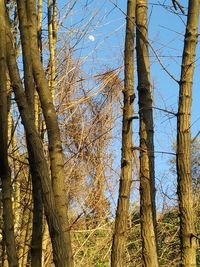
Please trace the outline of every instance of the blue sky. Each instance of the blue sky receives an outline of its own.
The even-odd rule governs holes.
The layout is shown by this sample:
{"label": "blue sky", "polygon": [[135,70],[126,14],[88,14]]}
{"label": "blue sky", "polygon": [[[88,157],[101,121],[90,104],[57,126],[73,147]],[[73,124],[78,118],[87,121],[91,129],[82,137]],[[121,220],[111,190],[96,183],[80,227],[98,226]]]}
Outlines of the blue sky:
{"label": "blue sky", "polygon": [[[164,8],[158,6],[153,8],[149,25],[150,38],[153,42],[153,47],[157,49],[161,48],[160,53],[162,61],[169,71],[179,80],[181,68],[181,59],[183,47],[183,41],[185,30],[184,22],[186,22],[185,16],[175,15],[165,10]],[[156,106],[165,108],[177,112],[178,94],[178,84],[175,82],[163,71],[161,66],[157,63],[154,63],[151,68],[152,80],[155,81],[155,88],[154,97]],[[157,115],[158,111],[155,114],[155,150],[164,151],[171,151],[172,144],[176,137],[176,118],[168,119],[161,114]],[[200,116],[199,109],[200,93],[199,86],[200,82],[199,75],[200,72],[199,59],[200,52],[198,44],[197,50],[195,76],[194,77],[193,93],[192,116],[192,123],[191,130],[194,137],[200,129]],[[168,193],[172,192],[171,186],[177,178],[167,173],[168,167],[168,160],[171,158],[163,155],[156,155],[156,174],[158,179],[162,178],[162,174],[166,176],[165,182],[169,188]],[[188,1],[179,1],[184,5]],[[158,42],[154,43],[154,39]],[[176,192],[176,189],[172,190]]]}
{"label": "blue sky", "polygon": [[[90,1],[79,0],[74,7],[64,24],[71,35],[72,44],[76,43],[78,37],[82,36],[74,51],[74,57],[82,59],[82,67],[89,79],[92,75],[108,68],[116,68],[123,65],[123,55],[124,43],[125,23],[126,1],[122,0]],[[181,67],[181,59],[183,47],[183,41],[185,30],[186,17],[180,14],[175,14],[170,10],[156,4],[163,3],[171,6],[171,0],[165,1],[155,1],[151,0],[148,5],[149,19],[149,38],[151,45],[166,68],[179,80]],[[151,74],[153,89],[154,107],[166,109],[170,111],[177,112],[178,95],[179,88],[177,83],[163,70],[151,49],[150,48]],[[154,110],[155,130],[155,151],[162,152],[173,152],[172,145],[176,138],[176,119],[166,113]],[[169,161],[172,157],[165,154],[155,153],[156,173],[158,188],[160,185],[161,180],[165,189],[170,195],[176,191],[174,186],[176,179],[169,171]],[[196,66],[194,80],[193,95],[192,118],[192,135],[195,135],[200,129],[200,114],[199,110],[200,96],[200,59],[200,49],[198,44]],[[115,165],[120,164],[120,127],[117,128],[114,133],[117,138],[113,144],[113,151],[115,151],[116,159]],[[136,145],[138,141],[138,123],[134,124],[134,133],[133,138]],[[188,1],[184,0],[179,2],[186,7]],[[69,2],[68,7],[63,9],[63,14],[68,8],[71,2]],[[59,6],[64,6],[63,2],[59,1]],[[137,101],[135,101],[135,109],[137,112]],[[160,206],[160,195],[158,194],[158,202]],[[135,72],[135,83],[137,83],[136,74]],[[120,126],[120,118],[117,123]],[[87,31],[83,30],[87,27]]]}

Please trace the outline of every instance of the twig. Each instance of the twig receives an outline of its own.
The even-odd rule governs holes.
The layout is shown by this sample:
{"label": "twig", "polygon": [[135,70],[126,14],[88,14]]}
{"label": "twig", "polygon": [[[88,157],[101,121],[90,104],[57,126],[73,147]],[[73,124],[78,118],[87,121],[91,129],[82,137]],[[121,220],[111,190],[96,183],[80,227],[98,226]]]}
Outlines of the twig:
{"label": "twig", "polygon": [[175,116],[177,116],[177,113],[171,112],[173,111],[168,111],[168,110],[157,107],[152,106],[152,108],[157,110],[165,112],[171,114]]}
{"label": "twig", "polygon": [[[183,8],[181,4],[176,0],[172,0],[173,5],[175,10],[177,11],[178,9],[179,8],[183,15],[185,15],[184,9]],[[178,8],[177,7],[178,5]]]}

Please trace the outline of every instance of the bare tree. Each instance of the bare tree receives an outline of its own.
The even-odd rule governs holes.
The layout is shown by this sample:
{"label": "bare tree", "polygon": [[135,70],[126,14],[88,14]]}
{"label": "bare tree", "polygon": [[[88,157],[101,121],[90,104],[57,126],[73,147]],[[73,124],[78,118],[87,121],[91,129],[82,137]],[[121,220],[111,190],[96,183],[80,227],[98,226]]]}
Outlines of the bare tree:
{"label": "bare tree", "polygon": [[[70,234],[69,229],[67,196],[65,188],[65,179],[64,164],[62,147],[59,128],[58,121],[52,97],[41,61],[38,46],[37,30],[36,9],[36,2],[33,0],[28,0],[26,7],[27,17],[29,25],[29,30],[27,33],[31,40],[30,44],[31,50],[31,55],[33,71],[33,74],[40,100],[42,109],[44,116],[47,129],[49,145],[50,165],[52,180],[52,184],[55,197],[56,209],[60,219],[65,242],[66,250],[67,263],[69,267],[73,265],[71,242]],[[25,10],[25,3],[24,8]]]}
{"label": "bare tree", "polygon": [[[18,267],[18,262],[14,232],[14,219],[12,207],[12,191],[11,174],[8,161],[8,113],[7,92],[6,79],[7,81],[6,68],[6,26],[5,17],[1,15],[0,18],[0,33],[1,31],[0,38],[0,175],[2,186],[2,192],[3,214],[4,221],[3,224],[3,228],[5,239],[6,246],[6,250],[8,258],[9,266],[12,267]],[[0,1],[0,14],[5,14],[5,6],[4,1]]]}
{"label": "bare tree", "polygon": [[155,195],[155,182],[154,159],[154,142],[153,138],[154,134],[153,118],[152,103],[152,88],[150,76],[150,69],[148,45],[148,30],[147,7],[147,0],[137,0],[136,9],[136,40],[137,62],[138,84],[139,104],[140,126],[140,202],[141,227],[142,245],[142,253],[144,262],[144,266],[153,267],[158,266],[158,261],[156,239],[156,218]]}
{"label": "bare tree", "polygon": [[182,63],[180,83],[177,129],[177,163],[178,185],[179,206],[180,212],[180,227],[181,249],[181,266],[196,266],[196,249],[197,245],[195,231],[195,213],[193,199],[193,197],[191,167],[191,115],[192,93],[193,73],[194,71],[195,55],[198,33],[199,7],[199,0],[189,0],[187,23],[184,42],[184,47],[182,59]]}
{"label": "bare tree", "polygon": [[[11,85],[14,90],[16,100],[25,129],[27,138],[30,142],[29,151],[29,156],[31,160],[31,168],[33,168],[38,178],[41,182],[42,187],[43,199],[45,213],[47,220],[53,248],[53,252],[54,260],[56,266],[67,266],[67,253],[62,230],[60,221],[56,209],[55,200],[51,184],[49,177],[49,172],[46,160],[44,154],[42,143],[35,126],[32,114],[27,102],[25,95],[23,91],[23,87],[19,73],[16,61],[15,54],[12,41],[13,39],[11,34],[9,21],[7,16],[6,21],[6,28],[7,34],[6,38],[7,58],[7,63],[10,77],[11,81]],[[2,17],[7,15],[2,11]]]}
{"label": "bare tree", "polygon": [[[41,185],[40,180],[37,179],[37,175],[32,167],[31,170],[32,183],[33,201],[33,224],[32,231],[31,254],[31,264],[36,267],[41,265],[42,251],[42,214],[43,216],[42,207],[42,198]],[[18,14],[22,48],[23,57],[24,75],[24,80],[26,97],[32,114],[32,119],[34,119],[35,112],[34,111],[34,102],[35,88],[32,71],[32,66],[30,49],[29,44],[29,37],[26,31],[27,23],[27,19],[26,14],[21,1],[17,1]],[[31,146],[28,138],[27,140],[27,146]]]}
{"label": "bare tree", "polygon": [[134,34],[135,12],[135,0],[128,0],[127,4],[126,31],[125,43],[124,62],[124,75],[125,75],[123,92],[124,96],[123,118],[122,133],[122,144],[121,167],[121,173],[119,189],[119,195],[117,208],[113,240],[111,256],[111,267],[122,267],[126,266],[126,242],[128,227],[129,206],[130,200],[130,194],[132,179],[132,174],[133,170],[132,165],[132,128],[133,112],[134,90],[134,47]]}

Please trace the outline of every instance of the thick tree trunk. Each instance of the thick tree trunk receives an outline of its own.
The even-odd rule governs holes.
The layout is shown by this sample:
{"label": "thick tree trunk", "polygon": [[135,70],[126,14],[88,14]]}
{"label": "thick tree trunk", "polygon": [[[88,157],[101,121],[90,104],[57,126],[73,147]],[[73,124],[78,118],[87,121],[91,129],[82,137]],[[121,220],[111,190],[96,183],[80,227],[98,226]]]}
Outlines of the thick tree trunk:
{"label": "thick tree trunk", "polygon": [[[25,128],[27,139],[30,145],[29,150],[29,155],[31,166],[35,171],[37,175],[37,179],[41,181],[42,190],[43,196],[43,200],[45,213],[49,227],[50,234],[53,248],[53,252],[54,262],[56,267],[67,267],[67,260],[66,253],[67,255],[66,247],[64,241],[63,234],[58,214],[57,214],[55,201],[50,179],[49,180],[49,175],[47,163],[44,155],[42,143],[37,132],[32,115],[25,96],[23,92],[23,88],[20,77],[18,69],[16,62],[15,53],[12,42],[12,35],[11,35],[9,22],[7,17],[7,61],[11,81],[11,85],[14,91],[16,100],[22,120]],[[1,15],[4,16],[3,12]]]}
{"label": "thick tree trunk", "polygon": [[[41,267],[42,253],[42,226],[43,220],[42,216],[43,212],[42,207],[42,199],[41,184],[39,179],[37,179],[37,174],[33,168],[31,168],[32,185],[33,205],[33,225],[32,229],[31,252],[31,266],[37,267]],[[18,0],[17,3],[19,23],[20,32],[22,48],[23,60],[24,72],[24,76],[25,92],[27,100],[30,110],[32,114],[32,118],[34,119],[34,94],[35,88],[32,71],[32,66],[29,39],[29,37],[27,33],[28,27],[27,21],[26,12],[25,8],[23,8],[22,1]],[[28,151],[32,148],[28,138],[27,143]]]}
{"label": "thick tree trunk", "polygon": [[196,254],[197,242],[194,236],[196,231],[195,226],[195,211],[193,201],[191,166],[191,115],[192,93],[193,74],[194,70],[195,53],[198,35],[199,6],[200,4],[199,0],[190,0],[189,2],[187,23],[184,43],[184,47],[182,59],[182,63],[179,96],[178,118],[177,127],[177,163],[178,185],[179,206],[180,212],[180,228],[181,250],[181,266],[186,267],[196,267]]}
{"label": "thick tree trunk", "polygon": [[66,251],[67,263],[69,267],[73,266],[73,260],[69,227],[68,214],[67,196],[65,188],[65,179],[64,164],[62,147],[60,134],[57,117],[51,94],[42,64],[41,64],[39,51],[38,49],[37,36],[36,13],[36,9],[35,0],[27,0],[27,14],[29,26],[29,33],[31,52],[33,71],[33,73],[39,96],[44,116],[47,129],[49,145],[50,165],[51,170],[52,182],[56,205],[56,211],[60,219],[62,230],[64,234],[64,238],[66,247]]}
{"label": "thick tree trunk", "polygon": [[128,0],[127,9],[127,18],[125,44],[125,50],[124,54],[125,68],[124,72],[125,76],[123,93],[124,93],[123,121],[122,130],[122,145],[121,168],[121,173],[119,189],[119,195],[117,208],[115,225],[112,248],[111,257],[111,267],[122,267],[126,266],[126,255],[125,251],[128,226],[129,207],[130,199],[130,192],[132,180],[132,127],[133,111],[134,89],[134,59],[133,55],[134,49],[134,34],[135,12],[135,0]]}
{"label": "thick tree trunk", "polygon": [[137,62],[138,84],[139,104],[140,126],[140,207],[141,225],[142,247],[142,253],[144,266],[149,267],[154,267],[158,266],[158,261],[156,239],[156,218],[155,195],[155,182],[154,159],[154,144],[153,135],[154,131],[153,124],[152,97],[152,89],[150,75],[150,69],[148,45],[148,30],[147,7],[147,0],[137,0],[136,9],[136,23],[137,27],[136,32],[136,40]]}
{"label": "thick tree trunk", "polygon": [[[9,265],[11,267],[18,267],[18,261],[16,247],[14,232],[14,219],[12,207],[12,190],[11,175],[9,167],[8,158],[8,117],[7,96],[7,92],[6,79],[7,81],[6,72],[6,36],[5,17],[1,15],[0,18],[0,176],[2,184],[2,192],[3,214],[3,226],[5,237],[6,249]],[[0,14],[4,14],[5,10],[5,4],[3,0],[0,0]]]}

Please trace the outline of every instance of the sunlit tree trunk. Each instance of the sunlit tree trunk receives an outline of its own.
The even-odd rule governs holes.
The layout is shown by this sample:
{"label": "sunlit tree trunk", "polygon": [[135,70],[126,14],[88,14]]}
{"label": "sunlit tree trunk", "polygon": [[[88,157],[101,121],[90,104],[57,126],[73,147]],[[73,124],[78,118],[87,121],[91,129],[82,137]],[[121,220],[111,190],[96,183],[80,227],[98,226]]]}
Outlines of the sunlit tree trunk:
{"label": "sunlit tree trunk", "polygon": [[67,196],[65,188],[65,179],[64,164],[62,147],[60,134],[57,117],[51,93],[49,89],[48,82],[45,76],[45,72],[41,63],[37,40],[36,10],[36,5],[35,0],[28,0],[26,4],[27,6],[27,15],[29,26],[29,37],[31,40],[30,45],[34,79],[36,84],[47,129],[49,145],[50,165],[51,172],[52,182],[56,205],[56,210],[60,220],[65,242],[66,250],[67,263],[69,267],[73,266],[71,242],[69,227],[68,214]]}
{"label": "sunlit tree trunk", "polygon": [[[32,213],[30,209],[27,209],[24,214],[26,215],[26,219],[23,221],[26,223],[22,224],[21,231],[20,241],[19,256],[19,266],[27,266],[29,255],[30,243],[31,239],[32,217]],[[29,202],[31,200],[31,196],[30,195],[30,199]]]}
{"label": "sunlit tree trunk", "polygon": [[[31,266],[37,267],[41,267],[42,249],[42,221],[43,223],[42,216],[42,199],[41,184],[39,179],[37,179],[37,174],[33,168],[31,168],[32,185],[33,205],[33,225],[32,229],[31,252]],[[34,119],[34,94],[35,88],[32,71],[32,66],[30,48],[29,40],[27,19],[26,15],[26,11],[23,5],[21,0],[17,1],[19,24],[21,40],[23,60],[24,72],[24,76],[25,92],[28,104],[29,104],[29,108],[32,114],[32,119]],[[30,150],[31,145],[28,138],[27,143],[28,150]],[[32,166],[30,163],[30,167]]]}
{"label": "sunlit tree trunk", "polygon": [[191,167],[191,115],[192,93],[193,76],[195,59],[195,54],[198,35],[199,6],[200,4],[199,0],[189,0],[187,23],[186,28],[182,61],[180,85],[178,115],[177,130],[177,163],[178,185],[178,191],[180,215],[180,227],[181,249],[181,266],[186,267],[196,267],[196,252],[197,244],[196,237],[194,237],[196,231],[195,226],[195,212],[193,200]]}
{"label": "sunlit tree trunk", "polygon": [[47,223],[45,221],[44,226],[43,235],[42,250],[43,254],[42,252],[42,265],[40,266],[45,267],[45,257],[48,251],[50,250],[48,245],[49,241],[49,232]]}
{"label": "sunlit tree trunk", "polygon": [[[30,201],[30,193],[24,196],[25,200],[24,203],[23,207],[24,206],[23,210],[21,210],[21,215],[22,215],[20,228],[18,232],[19,237],[17,238],[19,239],[18,244],[18,252],[19,262],[19,266],[25,266],[22,264],[26,264],[27,260],[27,254],[24,253],[27,252],[28,252],[30,242],[28,245],[27,239],[28,233],[30,229],[31,220]],[[30,190],[30,184],[27,189]],[[29,206],[28,208],[26,207]]]}
{"label": "sunlit tree trunk", "polygon": [[[63,234],[60,222],[59,215],[57,214],[55,201],[50,179],[49,178],[49,173],[47,163],[44,155],[42,143],[37,132],[34,122],[33,117],[30,110],[25,96],[23,90],[23,88],[16,61],[15,52],[13,48],[12,37],[8,17],[7,20],[7,34],[6,38],[7,58],[7,62],[11,81],[11,85],[14,91],[16,100],[18,107],[26,132],[26,136],[30,143],[29,152],[29,156],[32,167],[35,171],[38,178],[41,182],[43,198],[44,207],[45,213],[49,227],[50,234],[53,248],[53,254],[54,262],[56,267],[65,267],[69,265],[67,265],[65,244],[64,241]],[[5,17],[5,13],[2,12],[1,15]]]}
{"label": "sunlit tree trunk", "polygon": [[[43,15],[42,11],[43,5],[43,0],[38,0],[37,5],[37,29],[38,45],[41,61],[41,62],[43,61],[42,44],[42,21]],[[42,130],[41,124],[42,126],[41,113],[41,108],[39,100],[39,97],[37,91],[35,90],[34,102],[35,120],[36,129],[38,129],[38,132],[41,133],[41,128]]]}
{"label": "sunlit tree trunk", "polygon": [[132,127],[133,111],[134,89],[134,46],[134,34],[135,12],[135,0],[128,0],[127,4],[126,31],[125,43],[124,62],[124,74],[125,76],[123,93],[124,95],[123,120],[122,131],[122,145],[121,168],[121,173],[119,189],[119,195],[116,216],[115,226],[112,246],[111,259],[111,267],[122,267],[126,266],[126,241],[128,229],[129,203],[130,205],[130,192],[132,180],[132,174],[133,170],[132,165]]}
{"label": "sunlit tree trunk", "polygon": [[48,0],[48,32],[49,50],[50,55],[49,62],[49,86],[52,96],[54,102],[55,96],[55,51],[57,31],[57,20],[56,22],[57,10],[56,1],[54,0]]}
{"label": "sunlit tree trunk", "polygon": [[[7,81],[6,72],[6,37],[5,16],[0,15],[0,176],[2,185],[2,192],[3,214],[3,229],[5,236],[6,249],[8,261],[10,267],[18,267],[18,261],[16,247],[14,232],[14,219],[12,207],[12,190],[11,175],[8,160],[8,115],[7,94],[7,90],[6,79]],[[5,4],[3,0],[0,0],[0,14],[3,14],[4,14],[5,10]]]}
{"label": "sunlit tree trunk", "polygon": [[158,262],[156,240],[156,219],[155,196],[155,182],[154,159],[154,142],[153,137],[154,129],[153,122],[152,99],[152,89],[150,75],[150,69],[148,45],[148,30],[147,7],[147,0],[137,0],[136,9],[136,40],[137,62],[138,84],[139,105],[140,127],[139,135],[140,133],[140,207],[141,225],[142,247],[142,253],[144,266],[149,267],[154,267],[158,266]]}
{"label": "sunlit tree trunk", "polygon": [[37,32],[38,42],[38,46],[41,57],[41,63],[42,61],[42,12],[43,4],[43,0],[38,0],[37,3]]}

